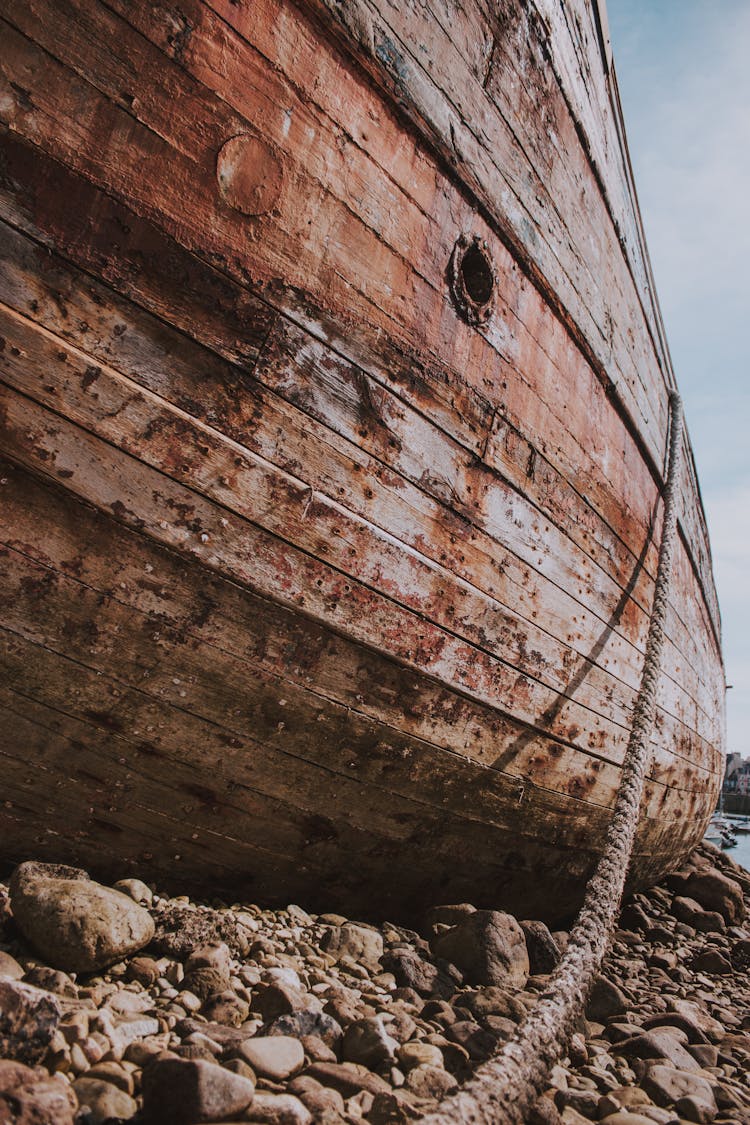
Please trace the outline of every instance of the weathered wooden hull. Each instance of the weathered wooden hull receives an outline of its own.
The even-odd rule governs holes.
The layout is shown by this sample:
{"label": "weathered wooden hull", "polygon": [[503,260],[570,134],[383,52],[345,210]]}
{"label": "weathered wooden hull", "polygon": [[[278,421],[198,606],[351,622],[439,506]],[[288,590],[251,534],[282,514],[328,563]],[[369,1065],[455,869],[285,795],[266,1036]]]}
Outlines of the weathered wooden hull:
{"label": "weathered wooden hull", "polygon": [[[655,576],[670,375],[598,15],[587,3],[444,1],[425,8],[384,0],[214,0],[9,3],[3,0],[0,330],[2,765],[1,849],[7,859],[56,856],[110,875],[135,868],[162,880],[403,915],[438,899],[465,899],[552,919],[572,912],[604,840],[637,690]],[[688,458],[654,753],[633,866],[633,882],[653,880],[703,836],[721,776],[724,683],[709,548],[692,463]]]}

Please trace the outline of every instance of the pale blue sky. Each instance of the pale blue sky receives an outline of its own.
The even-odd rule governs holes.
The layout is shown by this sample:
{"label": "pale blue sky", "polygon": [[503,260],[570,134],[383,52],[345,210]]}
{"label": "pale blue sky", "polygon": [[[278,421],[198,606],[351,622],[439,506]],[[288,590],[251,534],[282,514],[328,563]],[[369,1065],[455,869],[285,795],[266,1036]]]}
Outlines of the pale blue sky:
{"label": "pale blue sky", "polygon": [[710,529],[715,572],[722,613],[728,692],[728,748],[750,756],[750,353],[750,17],[750,0],[607,0],[611,38],[630,151],[654,274],[676,375],[683,397]]}

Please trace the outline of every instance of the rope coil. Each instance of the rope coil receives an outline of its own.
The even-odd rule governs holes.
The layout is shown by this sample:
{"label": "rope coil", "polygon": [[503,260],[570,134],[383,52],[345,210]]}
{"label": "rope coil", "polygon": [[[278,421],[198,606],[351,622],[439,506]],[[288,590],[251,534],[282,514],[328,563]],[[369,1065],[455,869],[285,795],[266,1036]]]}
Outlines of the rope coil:
{"label": "rope coil", "polygon": [[583,1012],[590,989],[609,947],[634,843],[654,721],[677,526],[676,495],[681,462],[683,417],[681,398],[675,390],[670,395],[670,429],[668,462],[664,493],[664,516],[655,589],[640,687],[634,709],[630,735],[606,846],[587,888],[585,899],[565,952],[537,1003],[496,1055],[476,1069],[474,1076],[459,1091],[443,1100],[436,1110],[422,1118],[422,1125],[522,1125],[531,1106],[543,1088],[551,1068],[566,1050],[575,1022]]}

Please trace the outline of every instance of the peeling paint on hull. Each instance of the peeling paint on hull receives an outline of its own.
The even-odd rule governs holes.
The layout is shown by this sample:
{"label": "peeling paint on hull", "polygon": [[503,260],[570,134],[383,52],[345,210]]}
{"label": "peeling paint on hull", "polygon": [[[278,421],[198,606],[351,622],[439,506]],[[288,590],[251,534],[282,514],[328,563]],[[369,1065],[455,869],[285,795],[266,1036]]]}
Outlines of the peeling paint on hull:
{"label": "peeling paint on hull", "polygon": [[[441,897],[555,920],[574,911],[607,829],[642,663],[661,525],[661,488],[671,374],[619,125],[616,86],[588,3],[441,1],[431,11],[381,0],[263,0],[168,3],[37,0],[22,7],[0,1],[5,47],[0,65],[0,545],[3,773],[0,837],[6,859],[55,856],[112,876],[137,867],[161,881],[245,890],[269,900],[339,903],[347,911],[405,915]],[[632,881],[656,879],[701,837],[721,781],[724,683],[709,545],[690,457],[681,482],[680,538],[654,747]]]}

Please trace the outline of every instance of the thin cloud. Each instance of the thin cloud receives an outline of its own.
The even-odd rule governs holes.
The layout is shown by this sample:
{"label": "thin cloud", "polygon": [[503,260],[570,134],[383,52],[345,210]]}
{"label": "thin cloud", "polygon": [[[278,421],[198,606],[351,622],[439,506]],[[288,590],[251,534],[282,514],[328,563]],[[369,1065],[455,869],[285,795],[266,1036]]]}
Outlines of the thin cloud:
{"label": "thin cloud", "polygon": [[683,393],[708,518],[716,578],[722,612],[727,679],[735,685],[728,697],[728,747],[750,754],[750,599],[747,591],[750,572],[750,379],[750,348],[746,326],[750,281],[750,225],[747,214],[750,191],[750,73],[745,50],[750,38],[750,6],[746,0],[724,0],[720,8],[700,0],[608,0],[613,47],[635,177],[660,300],[678,381]]}

